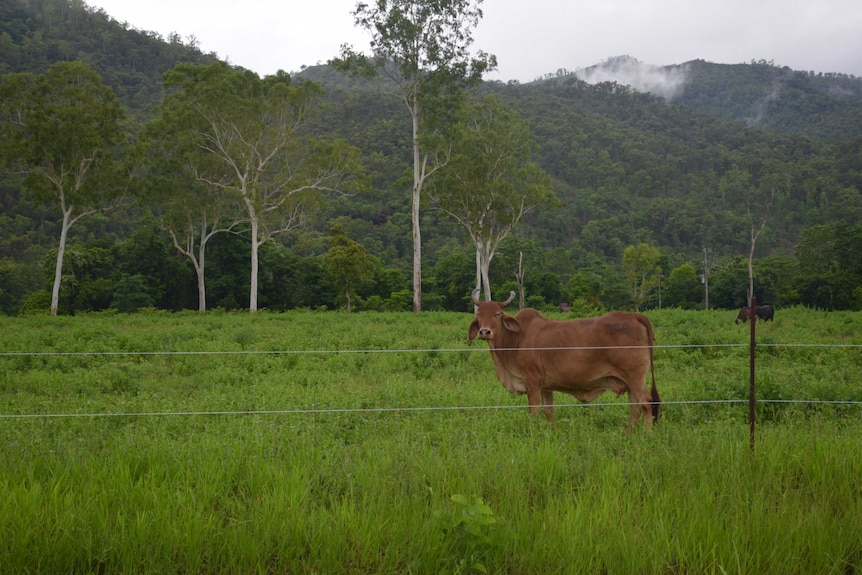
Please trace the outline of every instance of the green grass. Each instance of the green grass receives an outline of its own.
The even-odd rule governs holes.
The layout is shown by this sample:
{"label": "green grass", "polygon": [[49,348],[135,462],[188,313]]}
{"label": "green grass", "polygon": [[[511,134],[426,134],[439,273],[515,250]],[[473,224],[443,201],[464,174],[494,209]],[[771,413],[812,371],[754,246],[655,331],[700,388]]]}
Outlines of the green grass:
{"label": "green grass", "polygon": [[[574,401],[558,394],[557,426],[527,416],[524,398],[511,396],[497,381],[486,347],[465,341],[469,314],[355,314],[296,312],[281,314],[102,314],[71,318],[0,318],[0,352],[106,352],[110,355],[0,355],[0,538],[0,573],[612,573],[861,573],[862,563],[862,405],[759,403],[756,446],[749,450],[747,327],[733,325],[733,312],[651,312],[658,340],[656,378],[666,407],[656,431],[625,436],[626,398],[600,397],[601,406],[566,406]],[[862,343],[862,313],[824,313],[798,308],[779,311],[773,324],[758,324],[757,391],[771,399],[862,401],[862,349],[828,345]],[[740,403],[692,403],[702,400],[740,399]]]}

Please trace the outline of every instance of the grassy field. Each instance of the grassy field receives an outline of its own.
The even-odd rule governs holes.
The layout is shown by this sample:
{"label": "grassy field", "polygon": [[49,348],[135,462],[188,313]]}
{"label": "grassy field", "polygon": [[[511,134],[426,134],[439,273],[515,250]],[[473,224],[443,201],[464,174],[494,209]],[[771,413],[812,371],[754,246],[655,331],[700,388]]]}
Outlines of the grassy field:
{"label": "grassy field", "polygon": [[626,402],[606,394],[587,407],[559,394],[556,426],[528,417],[525,398],[510,395],[497,381],[485,343],[467,343],[468,313],[344,313],[299,311],[282,314],[102,314],[73,317],[0,317],[0,573],[590,573],[693,573],[861,574],[862,566],[862,313],[828,313],[796,308],[777,311],[775,322],[758,324],[756,446],[749,450],[748,405],[748,326],[734,325],[735,312],[648,311],[657,331],[656,378],[665,408],[654,432],[625,435]]}

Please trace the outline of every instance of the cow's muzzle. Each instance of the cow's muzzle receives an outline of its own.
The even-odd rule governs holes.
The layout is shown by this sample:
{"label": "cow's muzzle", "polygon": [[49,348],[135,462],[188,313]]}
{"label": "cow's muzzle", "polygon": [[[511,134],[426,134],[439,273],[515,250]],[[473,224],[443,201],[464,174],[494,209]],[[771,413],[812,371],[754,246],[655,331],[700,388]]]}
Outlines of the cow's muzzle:
{"label": "cow's muzzle", "polygon": [[478,331],[477,337],[480,339],[486,340],[491,338],[492,333],[490,328],[480,328]]}

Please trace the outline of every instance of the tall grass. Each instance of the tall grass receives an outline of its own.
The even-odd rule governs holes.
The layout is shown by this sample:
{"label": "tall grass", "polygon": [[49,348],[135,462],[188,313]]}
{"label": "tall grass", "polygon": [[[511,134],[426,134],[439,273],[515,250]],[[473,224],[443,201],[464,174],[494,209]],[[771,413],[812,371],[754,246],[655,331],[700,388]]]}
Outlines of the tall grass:
{"label": "tall grass", "polygon": [[[860,573],[862,558],[862,406],[779,402],[760,406],[756,447],[749,451],[746,403],[689,403],[700,399],[744,399],[748,387],[747,328],[733,324],[733,313],[665,311],[651,313],[658,337],[657,380],[665,405],[663,420],[651,434],[625,435],[626,401],[601,396],[599,407],[569,407],[568,396],[558,396],[557,426],[527,416],[523,399],[509,395],[496,380],[487,349],[466,342],[468,314],[357,314],[315,313],[94,315],[72,318],[1,318],[2,352],[108,352],[112,355],[2,355],[0,364],[0,573],[629,573]],[[758,326],[759,341],[784,345],[758,349],[758,384],[774,399],[861,400],[862,372],[859,349],[826,345],[862,343],[862,314],[828,314],[793,308]]]}

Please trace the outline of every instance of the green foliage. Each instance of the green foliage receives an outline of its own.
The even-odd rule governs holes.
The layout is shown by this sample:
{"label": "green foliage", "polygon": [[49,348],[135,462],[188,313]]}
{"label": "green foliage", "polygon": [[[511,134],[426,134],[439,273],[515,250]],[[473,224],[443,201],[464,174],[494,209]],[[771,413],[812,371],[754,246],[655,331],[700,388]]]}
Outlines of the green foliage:
{"label": "green foliage", "polygon": [[[746,305],[748,301],[748,278],[747,261],[742,255],[731,258],[727,263],[711,268],[709,281],[710,297],[710,306],[727,309],[734,309]],[[755,288],[755,297],[759,294]],[[764,300],[758,297],[759,302]]]}
{"label": "green foliage", "polygon": [[447,163],[431,183],[431,194],[440,209],[464,228],[475,246],[480,278],[486,297],[490,294],[489,267],[501,242],[510,235],[526,214],[539,208],[553,206],[554,197],[550,179],[530,158],[536,145],[529,135],[528,125],[517,113],[503,105],[494,96],[487,96],[479,102],[468,102],[460,113]]}
{"label": "green foliage", "polygon": [[11,75],[1,78],[4,84],[12,83],[18,99],[10,101],[9,89],[3,88],[4,106],[14,113],[20,123],[9,123],[16,129],[8,131],[16,144],[11,150],[12,155],[28,170],[24,186],[44,201],[59,204],[64,213],[78,207],[72,213],[77,216],[99,206],[100,202],[117,196],[123,185],[116,179],[114,155],[125,151],[119,148],[123,137],[121,125],[124,111],[111,88],[104,85],[100,76],[83,62],[61,62],[52,66],[45,74],[34,77]]}
{"label": "green foliage", "polygon": [[323,259],[324,266],[335,277],[340,289],[339,300],[343,299],[346,303],[346,311],[351,312],[351,299],[362,284],[373,277],[375,268],[379,265],[377,261],[367,253],[361,245],[348,238],[341,224],[336,224],[330,231],[329,249]]}
{"label": "green foliage", "polygon": [[862,226],[849,226],[845,224],[828,225],[818,226],[805,230],[795,252],[798,261],[801,280],[799,289],[801,298],[807,303],[825,309],[851,309],[853,290],[862,285],[862,264],[857,256],[862,246]]}
{"label": "green foliage", "polygon": [[120,278],[114,289],[110,309],[123,313],[134,313],[143,308],[151,308],[155,306],[153,300],[147,292],[146,278],[141,275],[138,274],[134,275],[126,275]]}
{"label": "green foliage", "polygon": [[685,263],[671,271],[665,284],[664,285],[663,300],[667,306],[674,307],[681,307],[685,309],[692,309],[698,304],[702,304],[704,295],[702,284],[697,272],[692,264]]}
{"label": "green foliage", "polygon": [[645,243],[641,243],[636,246],[629,246],[625,248],[622,262],[625,275],[625,282],[635,311],[639,311],[640,307],[645,301],[647,296],[660,285],[661,269],[658,263],[661,254],[658,249]]}
{"label": "green foliage", "polygon": [[18,314],[23,315],[48,314],[51,306],[51,293],[47,290],[39,290],[30,293],[22,300]]}

